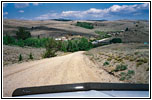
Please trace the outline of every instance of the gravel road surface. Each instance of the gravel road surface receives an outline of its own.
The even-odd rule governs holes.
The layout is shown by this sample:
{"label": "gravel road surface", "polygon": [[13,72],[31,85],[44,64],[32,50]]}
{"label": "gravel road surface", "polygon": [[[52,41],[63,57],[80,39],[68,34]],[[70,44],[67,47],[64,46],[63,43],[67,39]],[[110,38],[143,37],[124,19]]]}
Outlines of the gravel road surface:
{"label": "gravel road surface", "polygon": [[10,97],[15,89],[23,87],[40,86],[48,85],[67,84],[72,83],[91,82],[119,82],[119,80],[113,76],[109,75],[108,73],[101,69],[100,71],[95,68],[94,66],[96,66],[93,62],[88,59],[88,57],[83,54],[84,52],[85,51],[80,51],[78,52],[73,53],[63,56],[55,57],[51,58],[34,61],[21,63],[22,64],[14,64],[7,67],[3,67],[3,96],[6,97]]}

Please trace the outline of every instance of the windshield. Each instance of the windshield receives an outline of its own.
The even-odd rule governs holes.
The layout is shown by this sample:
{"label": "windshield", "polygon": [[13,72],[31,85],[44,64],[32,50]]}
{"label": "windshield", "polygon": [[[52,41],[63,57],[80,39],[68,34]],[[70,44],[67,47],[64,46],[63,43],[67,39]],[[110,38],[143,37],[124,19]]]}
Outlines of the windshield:
{"label": "windshield", "polygon": [[54,3],[50,2],[46,3],[40,2],[35,3],[29,2],[22,3],[16,2],[2,2],[3,10],[3,22],[2,20],[3,28],[3,77],[3,97],[11,97],[14,90],[19,88],[55,85],[71,84],[92,82],[97,83],[120,83],[145,84],[149,84],[149,2],[141,3],[140,2],[134,3],[107,3],[103,2],[77,3],[79,2],[71,3],[66,2],[64,3]]}

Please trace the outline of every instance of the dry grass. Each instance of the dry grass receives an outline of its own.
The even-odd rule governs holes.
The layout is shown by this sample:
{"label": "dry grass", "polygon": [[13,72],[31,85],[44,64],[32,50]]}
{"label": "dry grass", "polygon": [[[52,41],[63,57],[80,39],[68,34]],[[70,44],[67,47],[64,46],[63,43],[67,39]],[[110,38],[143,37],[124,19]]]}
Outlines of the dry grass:
{"label": "dry grass", "polygon": [[[31,53],[33,57],[33,61],[34,60],[42,59],[42,54],[44,53],[45,49],[43,48],[39,48],[25,47],[24,48],[15,46],[11,46],[3,45],[3,64],[4,66],[16,63],[27,62],[25,61],[29,61],[32,59],[29,59],[29,54]],[[18,58],[21,53],[23,60],[20,62],[18,62]]]}
{"label": "dry grass", "polygon": [[[45,51],[45,50],[44,48],[40,48],[26,47],[22,48],[22,47],[13,46],[3,45],[3,65],[6,66],[17,63],[28,62],[26,61],[37,60],[42,59],[42,56]],[[62,56],[70,54],[69,52],[65,53],[61,52],[57,52],[57,56]],[[19,62],[18,59],[19,61],[19,56],[21,53],[23,60]],[[34,59],[29,59],[30,52],[32,54],[33,58]]]}
{"label": "dry grass", "polygon": [[[117,77],[122,81],[132,83],[149,83],[148,76],[149,78],[149,73],[146,71],[149,71],[149,62],[148,64],[149,57],[149,53],[148,44],[147,46],[143,44],[136,43],[132,44],[113,44],[96,48],[93,49],[87,52],[89,55],[93,55],[94,56],[90,59],[96,63],[98,68],[101,68],[105,70],[116,77]],[[118,70],[116,71],[118,65],[123,65],[127,66],[127,69],[123,70]],[[127,75],[128,71],[130,72],[134,72],[134,74],[132,75]],[[120,74],[121,72],[126,73],[127,76],[122,76]]]}

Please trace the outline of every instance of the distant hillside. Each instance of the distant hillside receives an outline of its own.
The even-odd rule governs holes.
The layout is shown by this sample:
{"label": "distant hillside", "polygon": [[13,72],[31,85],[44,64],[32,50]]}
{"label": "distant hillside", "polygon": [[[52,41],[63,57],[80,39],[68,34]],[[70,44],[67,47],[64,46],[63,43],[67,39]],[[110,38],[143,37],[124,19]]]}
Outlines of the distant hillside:
{"label": "distant hillside", "polygon": [[128,31],[125,31],[123,35],[121,36],[120,37],[124,40],[122,41],[129,42],[143,42],[141,43],[145,42],[149,42],[149,23],[146,21],[137,21],[139,22],[135,22],[133,27],[128,27]]}
{"label": "distant hillside", "polygon": [[[149,42],[149,22],[145,20],[138,20],[140,21],[132,20],[119,20],[115,21],[97,20],[88,20],[90,21],[78,20],[79,21],[73,20],[60,19],[48,20],[38,21],[20,20],[15,20],[5,19],[3,22],[3,33],[4,35],[9,34],[7,35],[15,36],[15,34],[18,28],[20,27],[24,27],[31,32],[32,36],[36,36],[37,38],[38,34],[40,37],[49,37],[47,36],[54,37],[59,37],[69,35],[80,35],[88,37],[92,36],[94,37],[98,37],[99,35],[94,31],[99,31],[104,32],[108,34],[112,34],[113,37],[119,37],[123,39],[123,42]],[[78,22],[88,22],[92,24],[94,28],[92,29],[87,29],[82,27],[76,26],[77,21]]]}
{"label": "distant hillside", "polygon": [[17,30],[19,27],[23,27],[31,32],[32,36],[37,36],[39,35],[41,37],[49,37],[47,36],[53,37],[57,37],[69,35],[77,35],[88,36],[86,37],[91,36],[96,36],[96,33],[95,35],[94,31],[87,29],[82,28],[77,26],[75,26],[75,21],[63,21],[59,20],[61,21],[51,20],[37,21],[21,20],[4,20],[3,23],[4,23],[3,26],[4,28],[3,33],[4,35],[9,34],[7,35],[15,36],[15,34]]}
{"label": "distant hillside", "polygon": [[95,22],[94,25],[96,29],[97,30],[102,32],[106,32],[111,34],[115,34],[114,37],[119,37],[123,39],[123,42],[149,42],[149,22],[144,20],[140,21],[124,20],[120,20],[116,21],[107,21],[99,22]]}

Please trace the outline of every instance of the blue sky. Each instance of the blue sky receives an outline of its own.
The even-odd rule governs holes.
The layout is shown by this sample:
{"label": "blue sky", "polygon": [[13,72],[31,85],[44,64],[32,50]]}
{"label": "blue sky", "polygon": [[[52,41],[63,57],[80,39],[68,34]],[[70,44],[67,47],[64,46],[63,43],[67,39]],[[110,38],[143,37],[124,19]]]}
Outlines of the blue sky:
{"label": "blue sky", "polygon": [[3,3],[3,18],[6,19],[17,19],[34,20],[38,20],[57,19],[61,18],[63,19],[82,20],[103,20],[101,19],[110,20],[131,19],[132,20],[148,20],[149,18],[149,4],[147,3]]}

